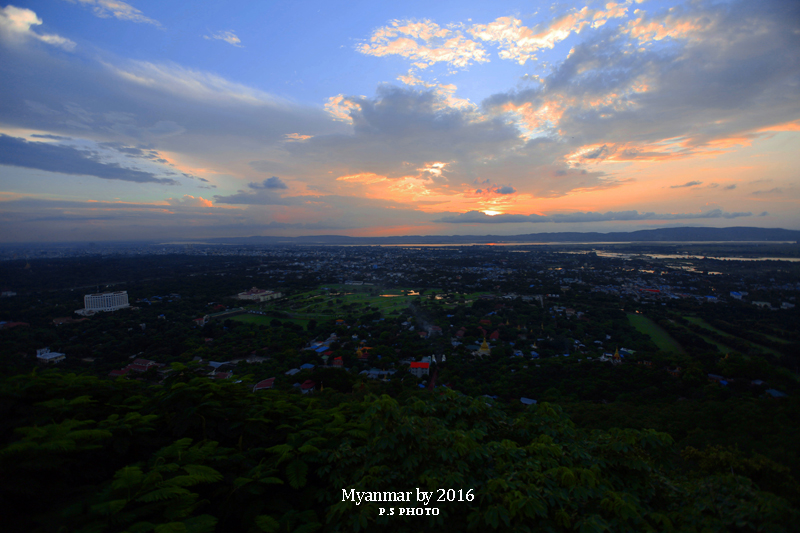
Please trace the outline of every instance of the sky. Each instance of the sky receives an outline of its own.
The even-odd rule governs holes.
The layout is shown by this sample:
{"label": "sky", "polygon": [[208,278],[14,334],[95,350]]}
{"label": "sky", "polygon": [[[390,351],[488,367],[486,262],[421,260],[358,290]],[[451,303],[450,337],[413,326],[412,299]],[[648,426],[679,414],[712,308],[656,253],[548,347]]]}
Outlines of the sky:
{"label": "sky", "polygon": [[491,2],[274,2],[139,0],[19,0],[0,6],[0,242],[30,242],[199,239],[261,235],[501,235],[569,231],[622,231],[679,226],[800,228],[800,1],[747,1]]}

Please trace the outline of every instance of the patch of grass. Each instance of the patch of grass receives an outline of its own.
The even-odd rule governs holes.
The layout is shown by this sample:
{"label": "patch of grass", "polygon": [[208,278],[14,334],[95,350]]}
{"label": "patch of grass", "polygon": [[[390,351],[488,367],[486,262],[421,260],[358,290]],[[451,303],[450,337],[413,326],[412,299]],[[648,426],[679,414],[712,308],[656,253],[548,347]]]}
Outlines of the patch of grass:
{"label": "patch of grass", "polygon": [[[275,319],[275,317],[250,314],[242,314],[229,318],[233,320],[245,323],[251,323],[269,326],[271,321]],[[277,318],[283,323],[290,322],[301,326],[305,329],[307,327],[309,320],[305,319],[285,318]]]}
{"label": "patch of grass", "polygon": [[[705,329],[716,333],[726,338],[732,339],[738,339],[751,345],[759,349],[769,352],[777,357],[782,357],[781,353],[773,349],[724,332],[710,325],[701,318],[692,316],[683,316],[686,320]],[[734,348],[726,347],[723,351],[729,351]],[[719,342],[708,341],[719,346]]]}
{"label": "patch of grass", "polygon": [[660,350],[667,352],[680,353],[685,353],[680,344],[671,337],[666,331],[651,320],[642,314],[628,313],[627,316],[630,323],[639,331],[649,336]]}

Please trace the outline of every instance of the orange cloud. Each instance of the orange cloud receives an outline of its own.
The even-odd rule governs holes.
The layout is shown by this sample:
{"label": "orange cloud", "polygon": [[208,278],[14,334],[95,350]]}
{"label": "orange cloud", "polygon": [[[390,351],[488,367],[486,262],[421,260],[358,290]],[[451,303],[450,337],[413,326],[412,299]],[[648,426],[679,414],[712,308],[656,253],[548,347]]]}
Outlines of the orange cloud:
{"label": "orange cloud", "polygon": [[499,56],[503,59],[513,60],[523,66],[528,60],[536,60],[536,51],[545,48],[552,49],[558,43],[564,40],[573,33],[579,33],[587,26],[594,28],[604,25],[609,19],[622,17],[626,15],[630,1],[621,4],[613,3],[606,4],[606,10],[592,10],[587,7],[559,18],[547,26],[539,30],[522,26],[522,21],[514,17],[501,17],[488,24],[476,24],[467,31],[475,37],[485,41],[498,43],[501,49]]}
{"label": "orange cloud", "polygon": [[382,182],[388,180],[388,177],[372,173],[359,173],[357,174],[342,176],[336,178],[337,181],[342,181],[366,184],[372,184]]}
{"label": "orange cloud", "polygon": [[428,19],[419,22],[395,20],[387,26],[375,30],[367,43],[360,44],[356,49],[361,53],[378,57],[390,55],[398,55],[414,62],[417,67],[423,69],[442,61],[456,68],[463,68],[474,62],[489,62],[486,52],[478,42],[465,38],[458,29],[443,28]]}
{"label": "orange cloud", "polygon": [[288,134],[285,134],[284,137],[287,141],[304,141],[309,139],[313,137],[312,135],[302,135],[298,133],[292,133]]}
{"label": "orange cloud", "polygon": [[197,197],[190,195],[185,195],[181,198],[170,198],[166,199],[167,203],[172,206],[180,206],[203,207],[212,207],[212,202],[199,196]]}
{"label": "orange cloud", "polygon": [[645,21],[646,13],[641,10],[635,10],[633,14],[639,17],[629,21],[625,33],[643,43],[662,40],[666,38],[679,39],[689,39],[712,24],[706,16],[701,18],[694,15],[687,17],[682,17],[670,13]]}
{"label": "orange cloud", "polygon": [[360,107],[358,104],[341,94],[329,98],[327,103],[325,103],[324,108],[336,120],[352,124],[352,119],[350,115],[351,111]]}

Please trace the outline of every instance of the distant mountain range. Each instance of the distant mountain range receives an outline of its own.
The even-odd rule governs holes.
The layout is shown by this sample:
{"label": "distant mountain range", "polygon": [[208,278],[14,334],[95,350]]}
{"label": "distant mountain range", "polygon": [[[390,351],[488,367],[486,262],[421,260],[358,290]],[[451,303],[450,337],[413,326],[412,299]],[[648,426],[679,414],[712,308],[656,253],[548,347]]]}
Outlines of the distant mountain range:
{"label": "distant mountain range", "polygon": [[202,239],[208,243],[252,245],[285,244],[311,245],[315,244],[340,245],[433,244],[540,243],[589,243],[612,242],[700,242],[721,241],[725,242],[748,241],[800,241],[800,231],[775,228],[739,227],[720,228],[698,227],[680,227],[610,233],[584,232],[535,233],[508,236],[490,235],[479,236],[475,235],[428,236],[353,237],[338,235],[326,235],[291,237],[257,236],[242,238],[228,238]]}

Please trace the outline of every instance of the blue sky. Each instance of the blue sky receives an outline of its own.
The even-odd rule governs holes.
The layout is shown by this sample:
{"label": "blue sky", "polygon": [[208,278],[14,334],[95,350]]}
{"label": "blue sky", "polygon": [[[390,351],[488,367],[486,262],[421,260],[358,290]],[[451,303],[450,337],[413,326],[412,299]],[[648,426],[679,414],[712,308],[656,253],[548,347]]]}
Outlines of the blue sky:
{"label": "blue sky", "polygon": [[196,238],[257,235],[516,234],[549,231],[622,231],[675,225],[800,227],[800,10],[797,2],[516,2],[292,3],[51,0],[0,5],[0,241],[17,241]]}

